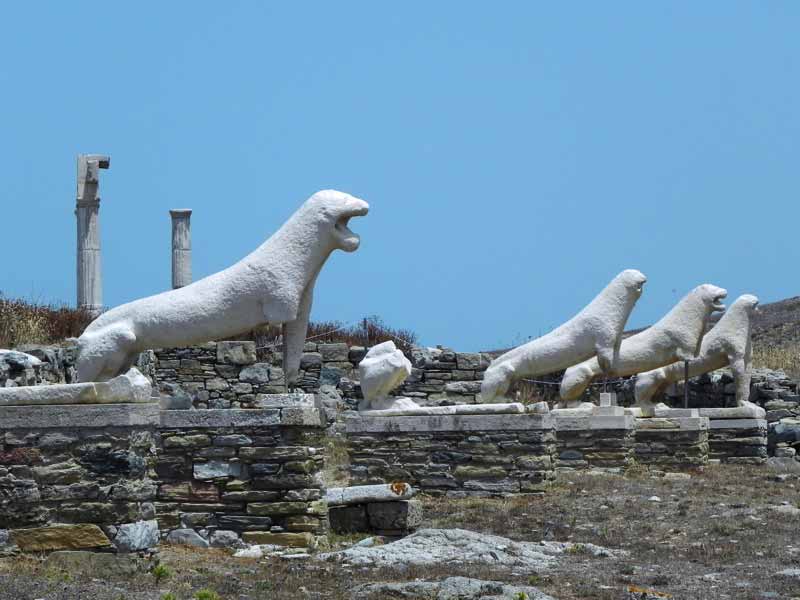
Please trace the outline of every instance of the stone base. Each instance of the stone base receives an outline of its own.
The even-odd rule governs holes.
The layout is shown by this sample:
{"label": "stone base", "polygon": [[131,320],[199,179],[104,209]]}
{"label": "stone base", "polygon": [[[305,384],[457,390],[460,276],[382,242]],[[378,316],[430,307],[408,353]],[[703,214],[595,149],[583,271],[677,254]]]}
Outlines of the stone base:
{"label": "stone base", "polygon": [[402,501],[379,502],[333,507],[329,508],[329,518],[331,530],[337,533],[371,533],[384,536],[404,536],[416,530],[422,522],[423,513],[421,505],[413,500],[400,500]]}
{"label": "stone base", "polygon": [[766,411],[758,405],[746,401],[740,406],[721,408],[700,408],[699,411],[700,416],[705,416],[712,420],[737,419],[766,419]]}
{"label": "stone base", "polygon": [[[725,463],[754,464],[764,464],[767,460],[767,421],[763,419],[711,419],[709,430],[709,458]],[[727,409],[714,409],[718,410],[729,410]]]}
{"label": "stone base", "polygon": [[555,416],[557,457],[556,465],[557,469],[605,468],[624,467],[632,463],[635,419],[631,416],[618,413],[624,412],[621,407],[594,407],[592,413],[585,412],[569,414],[565,409]]}
{"label": "stone base", "polygon": [[413,416],[482,415],[507,414],[521,414],[526,412],[524,405],[520,403],[470,404],[442,406],[419,406],[412,402],[413,406],[407,404],[385,409],[367,410],[360,411],[361,417],[390,417]]}
{"label": "stone base", "polygon": [[634,457],[637,463],[654,466],[674,468],[698,467],[707,464],[709,451],[709,420],[705,417],[677,417],[673,418],[657,417],[636,418]]}
{"label": "stone base", "polygon": [[0,496],[3,500],[0,529],[9,530],[5,542],[0,538],[0,552],[18,550],[36,552],[91,550],[107,552],[136,552],[154,547],[162,535],[178,530],[192,534],[182,538],[196,545],[234,545],[247,536],[290,545],[315,545],[318,538],[327,535],[327,507],[323,499],[324,421],[321,409],[304,407],[241,410],[227,409],[158,411],[158,403],[130,404],[35,406],[0,406]]}
{"label": "stone base", "polygon": [[351,483],[355,485],[404,481],[429,494],[455,497],[474,496],[500,496],[544,491],[554,477],[553,455],[555,450],[555,433],[553,420],[549,415],[529,414],[382,417],[351,417],[345,422],[350,458]]}

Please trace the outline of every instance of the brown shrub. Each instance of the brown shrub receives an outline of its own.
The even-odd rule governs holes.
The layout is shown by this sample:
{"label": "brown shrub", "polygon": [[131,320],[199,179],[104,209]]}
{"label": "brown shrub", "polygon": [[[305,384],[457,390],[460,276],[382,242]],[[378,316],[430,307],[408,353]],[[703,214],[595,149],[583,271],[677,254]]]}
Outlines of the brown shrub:
{"label": "brown shrub", "polygon": [[57,343],[69,337],[78,337],[93,318],[86,310],[70,308],[62,305],[38,304],[17,299],[8,299],[0,296],[0,347],[10,348],[27,343]]}

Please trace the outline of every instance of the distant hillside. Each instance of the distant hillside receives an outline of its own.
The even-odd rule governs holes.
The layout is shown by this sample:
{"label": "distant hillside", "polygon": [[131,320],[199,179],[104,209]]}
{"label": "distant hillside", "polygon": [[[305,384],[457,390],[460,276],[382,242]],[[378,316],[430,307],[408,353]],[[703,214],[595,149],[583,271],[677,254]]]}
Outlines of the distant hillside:
{"label": "distant hillside", "polygon": [[754,346],[793,346],[800,345],[800,296],[761,305],[755,320],[753,334]]}

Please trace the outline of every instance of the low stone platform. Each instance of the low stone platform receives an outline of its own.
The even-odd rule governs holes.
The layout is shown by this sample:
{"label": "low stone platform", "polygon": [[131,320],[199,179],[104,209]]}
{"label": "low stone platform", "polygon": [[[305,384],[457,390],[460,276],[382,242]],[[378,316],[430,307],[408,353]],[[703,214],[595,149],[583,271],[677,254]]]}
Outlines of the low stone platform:
{"label": "low stone platform", "polygon": [[161,411],[155,402],[136,404],[0,406],[0,551],[19,549],[23,551],[97,550],[107,552],[133,552],[152,548],[162,539],[201,546],[228,546],[246,542],[312,547],[327,533],[327,514],[321,478],[325,440],[323,411],[312,406],[287,406],[283,408]]}
{"label": "low stone platform", "polygon": [[554,478],[555,427],[553,418],[547,414],[500,414],[493,415],[416,416],[402,417],[370,417],[354,416],[347,419],[346,430],[350,461],[351,483],[355,485],[403,481],[428,494],[456,497],[475,496],[501,496],[513,494],[543,492]]}
{"label": "low stone platform", "polygon": [[711,419],[709,429],[709,459],[727,463],[754,464],[765,464],[768,456],[767,445],[767,419]]}
{"label": "low stone platform", "polygon": [[205,539],[213,545],[227,545],[238,538],[248,543],[308,547],[316,547],[319,537],[328,534],[327,506],[323,499],[322,470],[324,466],[324,419],[321,409],[306,406],[265,409],[223,409],[162,411],[155,469],[158,476],[157,516],[162,532],[170,531],[172,538],[202,545]]}
{"label": "low stone platform", "polygon": [[[709,449],[709,421],[707,417],[691,416],[675,416],[673,417],[649,417],[636,419],[634,458],[637,463],[653,466],[675,468],[699,467],[707,464]],[[696,412],[686,411],[686,414],[697,414]],[[684,413],[675,411],[679,415]]]}
{"label": "low stone platform", "polygon": [[95,549],[124,552],[144,550],[156,545],[159,539],[155,505],[158,484],[152,479],[159,414],[157,404],[136,404],[0,407],[0,529],[9,530],[2,538],[23,551],[46,551]]}
{"label": "low stone platform", "polygon": [[575,415],[560,415],[555,417],[557,459],[556,468],[570,470],[596,467],[601,468],[627,467],[633,460],[635,417],[628,415],[594,415],[590,413]]}

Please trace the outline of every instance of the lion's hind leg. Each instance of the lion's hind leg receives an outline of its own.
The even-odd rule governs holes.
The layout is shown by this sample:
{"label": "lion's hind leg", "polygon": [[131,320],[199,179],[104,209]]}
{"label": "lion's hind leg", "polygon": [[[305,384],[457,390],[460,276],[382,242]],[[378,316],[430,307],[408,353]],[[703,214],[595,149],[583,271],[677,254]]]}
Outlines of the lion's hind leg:
{"label": "lion's hind leg", "polygon": [[485,372],[481,387],[481,402],[486,403],[490,402],[495,398],[504,396],[508,391],[511,385],[513,377],[513,368],[509,366],[506,362],[495,365],[490,365]]}

